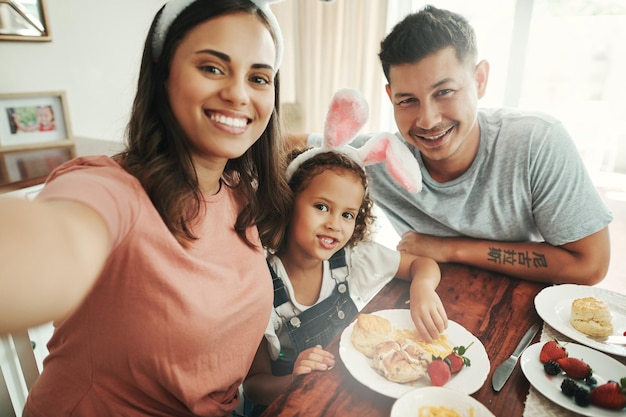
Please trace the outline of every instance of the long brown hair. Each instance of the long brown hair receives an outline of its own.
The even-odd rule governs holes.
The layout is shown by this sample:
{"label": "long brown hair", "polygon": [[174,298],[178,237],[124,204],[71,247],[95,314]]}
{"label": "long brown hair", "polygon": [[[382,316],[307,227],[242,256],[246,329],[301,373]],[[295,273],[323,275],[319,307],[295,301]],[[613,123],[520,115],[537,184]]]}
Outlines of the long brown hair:
{"label": "long brown hair", "polygon": [[[154,19],[145,43],[138,81],[138,86],[126,132],[127,147],[115,157],[129,173],[138,178],[168,228],[183,247],[197,238],[192,231],[193,222],[202,214],[203,200],[187,139],[171,109],[165,87],[171,61],[176,49],[186,34],[197,25],[207,20],[221,15],[244,12],[256,15],[276,38],[265,15],[249,0],[197,0],[180,13],[170,26],[163,44],[163,50],[157,61],[152,59],[152,38],[156,22],[162,10],[158,12]],[[223,176],[227,185],[238,190],[246,202],[233,227],[242,240],[252,247],[245,230],[256,224],[263,245],[271,247],[277,245],[281,235],[282,220],[288,211],[288,187],[283,175],[285,167],[283,155],[284,142],[279,125],[279,77],[276,73],[275,88],[275,106],[267,127],[259,139],[240,157],[227,162]]]}

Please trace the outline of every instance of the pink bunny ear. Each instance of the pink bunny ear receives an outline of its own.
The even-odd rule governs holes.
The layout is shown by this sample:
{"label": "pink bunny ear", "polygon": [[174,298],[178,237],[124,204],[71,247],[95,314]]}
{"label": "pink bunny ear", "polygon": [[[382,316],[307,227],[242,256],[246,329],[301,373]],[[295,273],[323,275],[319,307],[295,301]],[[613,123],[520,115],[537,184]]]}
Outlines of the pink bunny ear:
{"label": "pink bunny ear", "polygon": [[364,146],[358,149],[358,153],[363,162],[364,166],[385,161],[387,171],[395,181],[408,191],[412,193],[418,193],[422,188],[422,178],[419,165],[407,147],[394,135],[390,133],[384,132],[374,136],[367,141]]}
{"label": "pink bunny ear", "polygon": [[369,109],[367,102],[357,90],[351,89],[341,89],[336,92],[331,102],[327,116],[324,129],[324,146],[336,148],[349,142],[354,139],[361,128],[367,122]]}

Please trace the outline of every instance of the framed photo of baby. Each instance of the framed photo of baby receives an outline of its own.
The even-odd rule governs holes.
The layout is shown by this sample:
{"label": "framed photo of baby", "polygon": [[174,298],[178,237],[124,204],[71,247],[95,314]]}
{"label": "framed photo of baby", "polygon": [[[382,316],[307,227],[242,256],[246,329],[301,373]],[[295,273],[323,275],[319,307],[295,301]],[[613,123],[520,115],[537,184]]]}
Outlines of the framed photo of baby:
{"label": "framed photo of baby", "polygon": [[75,145],[71,131],[65,93],[61,92],[53,92],[0,94],[0,193],[6,192],[42,183],[54,168],[75,157]]}
{"label": "framed photo of baby", "polygon": [[24,93],[0,94],[0,147],[27,146],[33,144],[39,144],[48,142],[67,141],[72,141],[65,96],[65,92],[52,92],[48,93]]}

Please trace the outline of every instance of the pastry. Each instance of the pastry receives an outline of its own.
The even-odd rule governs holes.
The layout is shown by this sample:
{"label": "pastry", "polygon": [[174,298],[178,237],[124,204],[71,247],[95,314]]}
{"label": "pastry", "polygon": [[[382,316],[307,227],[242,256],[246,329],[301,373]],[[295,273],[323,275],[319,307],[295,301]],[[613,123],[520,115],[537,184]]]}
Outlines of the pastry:
{"label": "pastry", "polygon": [[613,333],[612,318],[611,312],[607,303],[592,297],[574,299],[571,306],[571,311],[570,322],[575,329],[590,336],[608,336]]}
{"label": "pastry", "polygon": [[358,351],[371,358],[374,354],[375,347],[383,342],[393,339],[393,327],[390,321],[385,318],[376,315],[363,313],[358,316],[351,335],[351,342]]}
{"label": "pastry", "polygon": [[387,341],[380,344],[376,347],[372,360],[372,367],[383,376],[392,382],[403,383],[414,381],[423,377],[426,373],[428,365],[431,360],[431,355],[425,351],[415,343],[407,339],[401,339],[393,341]]}

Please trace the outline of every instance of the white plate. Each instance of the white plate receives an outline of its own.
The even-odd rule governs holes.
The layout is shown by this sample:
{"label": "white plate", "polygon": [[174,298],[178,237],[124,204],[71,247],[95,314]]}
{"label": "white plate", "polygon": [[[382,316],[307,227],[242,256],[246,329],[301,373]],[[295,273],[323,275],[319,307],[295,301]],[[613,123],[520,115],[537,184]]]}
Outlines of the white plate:
{"label": "white plate", "polygon": [[[427,375],[416,381],[404,384],[396,383],[388,380],[372,368],[370,359],[357,350],[351,342],[351,336],[355,321],[342,332],[339,349],[340,357],[353,377],[369,388],[384,395],[394,398],[398,398],[404,394],[416,388],[432,386]],[[456,322],[449,320],[449,325],[444,333],[447,337],[447,341],[450,346],[467,346],[472,342],[474,342],[464,355],[471,360],[471,366],[463,369],[448,381],[445,386],[468,394],[472,394],[481,388],[490,371],[490,363],[483,345],[480,340]],[[398,329],[415,329],[408,309],[398,309],[396,310],[383,310],[372,313],[390,320],[393,326]]]}
{"label": "white plate", "polygon": [[577,330],[570,324],[571,306],[573,300],[578,298],[593,297],[606,302],[611,310],[613,317],[614,334],[622,334],[626,329],[626,296],[612,291],[590,286],[571,284],[563,284],[544,288],[535,298],[535,308],[540,317],[553,328],[564,335],[580,343],[604,352],[626,357],[626,345],[610,344],[596,341],[587,337],[584,333]]}
{"label": "white plate", "polygon": [[471,407],[474,412],[474,417],[495,417],[484,405],[472,397],[468,395],[452,389],[443,387],[425,387],[412,390],[400,397],[394,404],[392,408],[390,417],[414,417],[418,416],[419,407],[424,406],[444,406],[455,409],[462,417],[469,417]]}
{"label": "white plate", "polygon": [[[587,407],[578,406],[573,398],[565,396],[560,388],[564,375],[551,376],[545,373],[543,365],[538,358],[544,342],[539,342],[529,347],[523,352],[520,362],[522,371],[531,384],[543,395],[555,403],[567,409],[586,416],[599,417],[615,417],[623,414],[618,411],[605,409],[591,405]],[[593,369],[593,375],[599,385],[611,380],[618,380],[626,376],[626,367],[616,360],[596,350],[575,343],[559,342],[568,350],[568,356],[584,360]]]}

